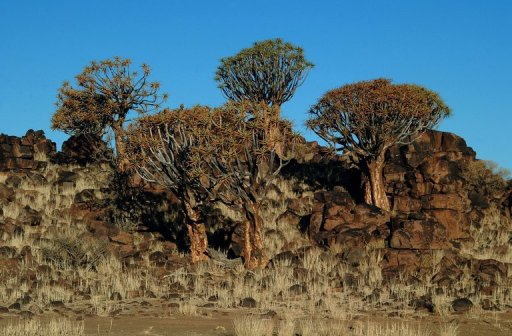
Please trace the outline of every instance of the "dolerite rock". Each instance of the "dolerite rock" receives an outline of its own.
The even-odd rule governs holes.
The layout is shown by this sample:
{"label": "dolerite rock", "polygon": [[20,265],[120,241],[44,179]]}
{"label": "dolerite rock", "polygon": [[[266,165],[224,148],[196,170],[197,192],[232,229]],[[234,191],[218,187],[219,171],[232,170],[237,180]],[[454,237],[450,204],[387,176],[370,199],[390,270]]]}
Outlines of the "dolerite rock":
{"label": "dolerite rock", "polygon": [[454,300],[452,303],[452,307],[455,312],[461,313],[469,311],[473,306],[473,305],[472,301],[467,298],[461,298]]}
{"label": "dolerite rock", "polygon": [[41,224],[42,220],[42,214],[39,212],[33,209],[28,206],[25,206],[22,210],[17,219],[17,222],[21,225],[39,226]]}
{"label": "dolerite rock", "polygon": [[[389,240],[390,247],[397,249],[415,249],[426,250],[460,248],[461,244],[470,240],[469,232],[472,207],[472,202],[465,187],[465,182],[461,172],[467,163],[475,159],[475,152],[468,147],[463,139],[453,134],[434,131],[428,131],[410,145],[392,147],[389,151],[384,172],[388,193],[393,195],[391,201],[395,215],[391,223],[391,236]],[[481,205],[485,204],[484,200],[478,199]]]}
{"label": "dolerite rock", "polygon": [[240,307],[249,308],[256,308],[257,304],[256,300],[254,298],[250,297],[246,297],[240,301]]}
{"label": "dolerite rock", "polygon": [[22,138],[0,134],[0,170],[11,170],[15,169],[28,170],[34,170],[42,168],[46,166],[46,160],[55,156],[56,150],[56,144],[45,138],[43,131],[37,131],[29,130]]}
{"label": "dolerite rock", "polygon": [[4,184],[0,184],[0,203],[8,203],[13,201],[15,193],[14,194],[14,189],[9,187]]}
{"label": "dolerite rock", "polygon": [[0,258],[11,258],[15,256],[17,252],[16,248],[11,246],[0,246]]}
{"label": "dolerite rock", "polygon": [[389,228],[387,224],[390,219],[389,214],[375,207],[364,204],[356,204],[352,197],[343,187],[337,186],[331,191],[321,191],[316,193],[308,228],[309,235],[319,243],[325,245],[330,245],[336,243],[351,247],[360,246],[364,246],[370,242],[374,243],[378,246],[384,247],[384,241],[389,234]]}
{"label": "dolerite rock", "polygon": [[487,259],[485,260],[474,260],[472,264],[472,274],[479,278],[484,282],[491,283],[495,283],[498,279],[502,279],[507,277],[508,268],[508,264],[503,263],[492,259]]}
{"label": "dolerite rock", "polygon": [[91,134],[82,134],[73,136],[64,142],[62,146],[61,161],[68,161],[77,162],[81,164],[103,160],[109,160],[113,157],[112,150],[108,148],[106,143],[99,136]]}

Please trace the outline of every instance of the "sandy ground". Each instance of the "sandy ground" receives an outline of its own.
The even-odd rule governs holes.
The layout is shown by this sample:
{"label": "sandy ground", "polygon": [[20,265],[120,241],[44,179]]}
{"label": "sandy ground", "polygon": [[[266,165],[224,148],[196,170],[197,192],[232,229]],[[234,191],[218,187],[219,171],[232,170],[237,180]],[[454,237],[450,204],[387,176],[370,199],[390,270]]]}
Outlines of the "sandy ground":
{"label": "sandy ground", "polygon": [[[239,314],[247,314],[253,311],[241,309],[229,311],[204,310],[200,312],[201,316],[186,316],[175,314],[163,317],[152,316],[148,313],[131,315],[122,315],[114,317],[103,317],[87,316],[83,317],[86,335],[133,336],[139,335],[160,336],[200,336],[204,335],[221,336],[234,335],[233,326],[233,318]],[[450,322],[459,324],[459,336],[512,336],[512,312],[496,314],[490,313],[477,316],[454,315],[442,319],[434,316],[414,316],[406,318],[385,318],[379,315],[365,316],[359,316],[347,323],[347,327],[354,323],[368,323],[366,321],[382,323],[399,323],[404,322],[416,324],[417,323],[434,331],[434,336],[438,334],[440,324]],[[20,320],[20,316],[10,315],[0,316],[0,328],[7,323],[15,323]],[[61,314],[47,314],[33,318],[43,319],[56,318]],[[78,317],[67,316],[72,320]]]}

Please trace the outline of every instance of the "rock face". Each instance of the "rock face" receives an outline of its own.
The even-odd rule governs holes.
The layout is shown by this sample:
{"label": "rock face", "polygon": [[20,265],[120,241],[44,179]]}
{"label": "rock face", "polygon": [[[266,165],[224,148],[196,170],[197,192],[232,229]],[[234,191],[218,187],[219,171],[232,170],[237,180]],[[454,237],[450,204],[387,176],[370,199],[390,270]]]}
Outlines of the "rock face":
{"label": "rock face", "polygon": [[[56,152],[56,144],[45,138],[43,131],[29,130],[25,136],[19,137],[0,135],[0,237],[10,237],[23,234],[28,226],[41,231],[55,230],[57,235],[71,227],[85,229],[89,236],[82,238],[97,242],[108,242],[110,250],[124,256],[133,255],[136,248],[133,236],[125,231],[144,226],[156,232],[149,237],[161,237],[160,232],[165,232],[170,239],[173,217],[171,197],[164,191],[156,189],[142,189],[136,186],[128,187],[124,184],[129,178],[116,175],[112,151],[99,137],[91,135],[81,135],[73,136],[63,143],[62,151]],[[150,239],[138,247],[147,249]],[[175,248],[174,244],[166,244],[170,248]]]}
{"label": "rock face", "polygon": [[508,225],[511,232],[511,192],[500,192],[498,196],[472,186],[464,174],[475,160],[475,152],[467,146],[463,139],[453,134],[434,131],[428,131],[410,145],[393,146],[387,154],[384,175],[387,195],[392,205],[392,212],[386,213],[362,203],[360,196],[353,191],[359,189],[360,181],[350,166],[339,158],[323,159],[318,146],[312,145],[313,154],[309,153],[299,169],[305,169],[309,176],[315,174],[311,169],[322,172],[325,176],[335,176],[337,172],[345,177],[332,178],[328,181],[324,179],[320,185],[315,185],[305,178],[314,189],[314,200],[308,220],[307,231],[310,237],[320,245],[329,246],[340,245],[350,248],[353,254],[367,246],[381,248],[384,256],[381,266],[388,277],[396,276],[404,271],[421,273],[435,250],[441,250],[445,257],[441,261],[441,268],[434,280],[446,285],[458,280],[464,266],[469,268],[488,282],[506,273],[506,265],[496,260],[476,260],[464,253],[476,244],[470,233],[472,229],[486,217],[493,206],[497,211],[495,215]]}
{"label": "rock face", "polygon": [[468,192],[464,187],[465,182],[461,173],[464,166],[475,158],[475,154],[461,138],[449,133],[431,131],[424,134],[411,145],[392,147],[388,153],[384,173],[384,177],[392,207],[392,215],[363,204],[357,204],[353,196],[344,187],[336,186],[330,190],[316,192],[309,228],[309,234],[318,241],[330,244],[334,242],[359,246],[370,243],[389,248],[409,250],[429,250],[457,248],[469,238],[469,225],[472,208]]}
{"label": "rock face", "polygon": [[[91,143],[88,138],[72,137],[65,143],[67,151],[56,153],[56,144],[45,138],[43,131],[29,131],[22,138],[0,135],[0,232],[10,235],[14,235],[18,228],[43,225],[54,229],[71,225],[92,225],[99,222],[106,226],[108,217],[106,216],[109,191],[113,169],[107,160],[97,159],[92,155],[107,147],[97,147],[97,142]],[[69,144],[78,142],[81,144],[80,156],[68,148],[73,148]],[[83,196],[87,192],[89,197],[87,206],[83,201]],[[91,206],[95,203],[96,207]]]}
{"label": "rock face", "polygon": [[13,170],[17,169],[34,170],[38,170],[45,167],[47,158],[54,157],[57,145],[44,137],[44,132],[29,130],[26,135],[20,138],[12,136],[0,135],[0,170]]}
{"label": "rock face", "polygon": [[390,219],[389,214],[385,213],[374,207],[364,204],[356,204],[348,192],[339,186],[330,191],[322,191],[316,192],[314,196],[315,202],[313,205],[308,231],[309,235],[315,239],[320,245],[329,245],[338,244],[352,247],[363,246],[370,244],[377,246],[385,247],[385,240],[389,234],[389,230],[388,223]]}
{"label": "rock face", "polygon": [[470,161],[475,160],[475,152],[468,147],[463,139],[452,134],[432,131],[424,134],[410,146],[394,147],[390,150],[388,163],[385,168],[384,175],[392,201],[393,209],[397,214],[391,222],[391,230],[390,247],[400,249],[447,249],[456,247],[469,238],[469,228],[471,204],[462,174],[462,169]]}

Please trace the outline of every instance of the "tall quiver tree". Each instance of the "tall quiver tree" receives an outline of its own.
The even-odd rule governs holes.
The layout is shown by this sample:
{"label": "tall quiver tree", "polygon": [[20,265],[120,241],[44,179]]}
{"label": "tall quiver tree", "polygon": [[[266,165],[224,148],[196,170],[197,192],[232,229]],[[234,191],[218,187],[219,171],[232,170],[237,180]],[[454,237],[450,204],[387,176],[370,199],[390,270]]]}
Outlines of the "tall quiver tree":
{"label": "tall quiver tree", "polygon": [[[219,87],[227,98],[235,102],[249,101],[255,103],[264,103],[271,107],[272,115],[265,115],[265,127],[270,139],[278,137],[276,130],[274,121],[280,119],[280,109],[281,105],[291,99],[297,89],[304,81],[313,64],[305,59],[303,49],[293,45],[278,38],[257,42],[252,47],[243,49],[237,54],[231,57],[222,58],[214,79],[219,83]],[[282,153],[281,148],[277,152]]]}
{"label": "tall quiver tree", "polygon": [[147,182],[159,184],[172,192],[179,200],[181,207],[181,213],[184,218],[190,243],[190,248],[192,263],[207,259],[206,254],[208,243],[203,213],[206,201],[209,196],[208,187],[214,187],[214,183],[209,183],[200,179],[204,174],[205,165],[202,155],[203,140],[209,139],[203,135],[212,130],[212,109],[200,105],[189,109],[181,108],[174,110],[165,110],[157,114],[142,117],[129,127],[127,148],[130,160],[139,176]]}
{"label": "tall quiver tree", "polygon": [[307,122],[307,126],[336,149],[348,153],[360,167],[364,177],[365,201],[384,210],[390,210],[390,204],[385,192],[385,187],[383,177],[383,168],[386,150],[395,144],[407,144],[413,141],[426,130],[434,127],[445,117],[450,116],[450,110],[437,93],[420,86],[409,84],[392,84],[390,80],[384,79],[377,79],[370,81],[363,81],[341,87],[328,92],[309,110],[311,117]]}
{"label": "tall quiver tree", "polygon": [[113,59],[109,59],[98,62],[94,61],[89,65],[85,67],[82,73],[76,76],[77,87],[71,86],[70,82],[65,82],[59,90],[56,103],[57,109],[52,118],[52,129],[59,129],[71,135],[89,133],[96,134],[102,136],[107,132],[109,128],[113,131],[118,162],[122,165],[124,155],[125,123],[130,112],[142,114],[158,110],[161,103],[167,98],[167,94],[159,95],[159,82],[149,82],[150,68],[145,64],[141,65],[141,72],[131,70],[131,60],[114,57]]}
{"label": "tall quiver tree", "polygon": [[[204,155],[205,161],[209,167],[206,171],[209,181],[222,181],[216,188],[215,198],[227,204],[234,204],[240,206],[245,216],[244,224],[243,257],[245,267],[249,269],[266,267],[268,260],[264,246],[264,225],[260,207],[266,196],[269,189],[279,176],[282,168],[286,166],[294,156],[298,145],[304,140],[293,131],[290,122],[283,120],[275,121],[275,126],[279,131],[279,138],[268,139],[268,134],[265,130],[265,115],[273,112],[271,107],[262,102],[257,104],[242,102],[240,103],[229,103],[221,108],[217,109],[219,117],[214,131],[206,134],[212,139],[204,142],[210,146],[204,147]],[[282,144],[283,153],[278,155],[276,147],[273,143],[274,139]]]}

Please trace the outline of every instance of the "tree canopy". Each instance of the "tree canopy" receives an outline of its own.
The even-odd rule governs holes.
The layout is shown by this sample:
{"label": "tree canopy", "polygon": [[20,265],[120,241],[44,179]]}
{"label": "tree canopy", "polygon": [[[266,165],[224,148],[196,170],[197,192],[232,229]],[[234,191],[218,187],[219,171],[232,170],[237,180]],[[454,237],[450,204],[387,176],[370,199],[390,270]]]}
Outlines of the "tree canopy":
{"label": "tree canopy", "polygon": [[191,257],[193,262],[206,259],[207,239],[203,213],[207,204],[207,200],[210,196],[209,188],[214,186],[214,182],[209,184],[203,180],[205,165],[202,155],[208,138],[205,134],[214,128],[215,110],[205,106],[196,106],[191,108],[167,109],[159,113],[138,118],[136,122],[130,125],[127,134],[127,148],[128,156],[137,173],[146,181],[164,186],[180,199],[182,214],[186,224],[190,243]]}
{"label": "tree canopy", "polygon": [[450,108],[446,105],[438,94],[421,86],[410,84],[393,84],[389,79],[377,79],[370,81],[363,81],[341,87],[328,92],[309,110],[311,117],[307,122],[307,126],[336,149],[351,153],[363,166],[369,180],[367,186],[366,201],[387,210],[390,206],[385,196],[382,178],[382,169],[385,151],[394,144],[405,144],[414,141],[416,137],[426,130],[434,127],[444,118],[450,115]]}
{"label": "tree canopy", "polygon": [[302,48],[295,46],[280,39],[272,39],[254,43],[252,47],[244,49],[234,56],[221,59],[221,63],[217,70],[215,78],[219,83],[219,87],[228,99],[238,102],[246,100],[258,103],[263,102],[269,105],[279,106],[290,99],[298,88],[303,82],[308,72],[314,65],[305,59]]}
{"label": "tree canopy", "polygon": [[[197,232],[205,232],[201,211],[207,203],[221,202],[241,209],[245,215],[244,230],[244,261],[247,268],[261,267],[267,264],[263,243],[263,225],[259,208],[271,183],[278,177],[281,170],[293,156],[295,144],[301,142],[302,138],[293,132],[289,122],[275,118],[269,122],[268,109],[274,109],[263,103],[255,104],[251,102],[230,102],[219,108],[199,106],[187,109],[166,110],[157,114],[139,118],[136,124],[131,125],[128,134],[131,161],[136,165],[136,170],[145,180],[166,186],[177,195],[183,204],[183,211],[188,221],[193,256],[200,256],[205,247],[205,243],[198,243],[199,248],[194,249],[194,242],[206,242],[206,235],[197,236]],[[273,138],[269,140],[266,128],[270,122],[279,131],[279,139]],[[285,155],[278,155],[274,143],[277,140],[283,145]]]}
{"label": "tree canopy", "polygon": [[[263,222],[261,215],[261,205],[265,200],[269,189],[278,177],[283,167],[287,165],[294,156],[297,147],[301,145],[303,139],[293,131],[290,122],[275,117],[269,121],[269,116],[275,116],[274,110],[278,107],[268,106],[265,102],[255,103],[244,101],[240,103],[230,103],[222,108],[222,114],[225,119],[216,132],[207,134],[213,137],[220,137],[220,141],[217,145],[208,147],[204,153],[205,161],[208,165],[206,173],[211,181],[224,180],[218,191],[218,199],[227,204],[231,203],[241,207],[245,216],[244,229],[244,245],[243,249],[244,263],[247,268],[265,267],[268,261],[264,247]],[[269,123],[278,131],[272,136],[267,130]],[[275,144],[277,141],[280,145],[280,154]]]}
{"label": "tree canopy", "polygon": [[52,118],[52,129],[59,129],[69,134],[93,133],[98,135],[102,135],[111,127],[115,136],[117,154],[122,155],[124,151],[122,145],[124,133],[124,126],[128,113],[132,111],[142,114],[158,110],[162,102],[166,99],[166,95],[159,96],[159,82],[149,82],[150,68],[145,63],[141,67],[141,72],[131,70],[131,60],[114,57],[113,59],[109,59],[98,62],[94,61],[89,65],[85,67],[82,73],[76,76],[76,87],[72,86],[69,82],[65,82],[59,90],[56,103],[57,109]]}

